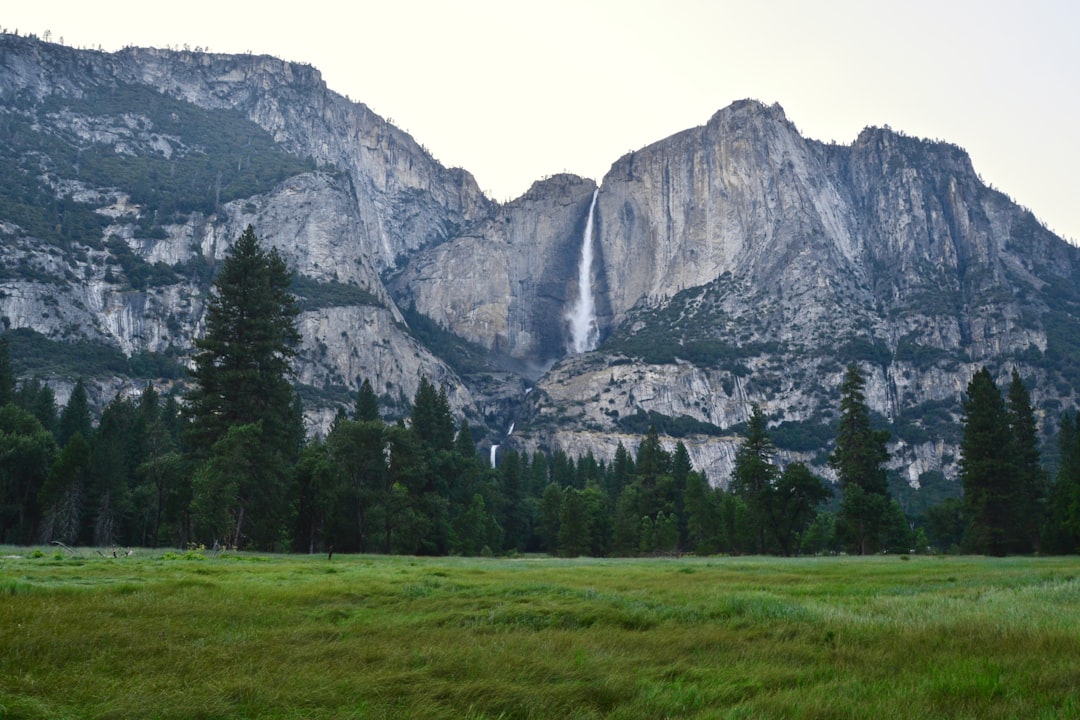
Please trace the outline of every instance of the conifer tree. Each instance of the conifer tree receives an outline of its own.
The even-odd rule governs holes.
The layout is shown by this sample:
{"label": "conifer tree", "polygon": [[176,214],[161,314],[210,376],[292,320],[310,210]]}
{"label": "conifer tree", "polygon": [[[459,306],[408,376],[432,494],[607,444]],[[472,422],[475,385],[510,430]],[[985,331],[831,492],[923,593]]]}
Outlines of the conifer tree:
{"label": "conifer tree", "polygon": [[1075,524],[1074,520],[1080,507],[1080,445],[1077,441],[1076,428],[1073,417],[1069,412],[1065,412],[1061,420],[1057,438],[1058,460],[1057,468],[1047,490],[1046,512],[1040,538],[1040,551],[1050,554],[1073,554],[1080,546],[1080,524]]}
{"label": "conifer tree", "polygon": [[589,553],[591,543],[589,533],[588,513],[585,499],[582,492],[571,487],[564,490],[560,517],[558,541],[559,554],[564,557],[578,557]]}
{"label": "conifer tree", "polygon": [[8,403],[15,401],[16,385],[16,379],[9,352],[9,343],[6,337],[0,336],[0,407]]}
{"label": "conifer tree", "polygon": [[421,378],[414,400],[411,416],[411,428],[421,442],[427,447],[434,450],[448,450],[452,448],[454,439],[454,423],[445,388],[436,389],[426,376]]}
{"label": "conifer tree", "polygon": [[611,466],[610,479],[608,483],[607,491],[612,505],[616,504],[623,491],[632,481],[635,471],[633,458],[620,440],[617,446]]}
{"label": "conifer tree", "polygon": [[[197,476],[195,505],[212,516],[199,520],[200,526],[217,538],[240,545],[249,539],[263,547],[275,547],[290,511],[286,503],[290,496],[288,467],[297,460],[304,435],[299,402],[290,382],[290,366],[300,337],[295,325],[298,307],[290,290],[291,276],[278,252],[264,250],[250,225],[230,250],[216,279],[206,315],[206,334],[195,342],[194,387],[188,395],[186,409],[191,421],[186,437],[198,460],[208,464]],[[210,495],[198,498],[199,491]]]}
{"label": "conifer tree", "polygon": [[975,373],[968,386],[964,404],[964,426],[961,444],[960,473],[969,528],[969,543],[974,551],[996,556],[1004,555],[1015,545],[1014,514],[1018,500],[1016,458],[1010,435],[1007,411],[999,390],[988,369],[984,367]]}
{"label": "conifer tree", "polygon": [[51,387],[35,377],[22,383],[15,395],[15,404],[33,415],[46,430],[55,435],[57,422],[55,394]]}
{"label": "conifer tree", "polygon": [[1043,522],[1046,487],[1046,478],[1041,463],[1036,420],[1031,406],[1030,395],[1017,369],[1013,368],[1007,398],[1007,414],[1015,463],[1018,499],[1014,516],[1018,525],[1014,550],[1021,552],[1030,552],[1039,548],[1040,542],[1039,537]]}
{"label": "conifer tree", "polygon": [[290,383],[291,365],[300,337],[294,322],[299,311],[295,298],[289,291],[291,276],[277,250],[264,251],[250,224],[232,247],[214,283],[213,293],[207,307],[205,336],[195,340],[194,375],[195,386],[187,398],[188,413],[192,420],[188,439],[199,455],[206,456],[211,448],[231,427],[246,424],[261,424],[266,449],[294,458],[297,452],[293,388]]}
{"label": "conifer tree", "polygon": [[364,421],[375,421],[380,420],[380,416],[378,400],[374,392],[372,385],[368,379],[364,379],[359,389],[353,415],[353,420]]}
{"label": "conifer tree", "polygon": [[541,543],[541,549],[551,554],[557,553],[563,497],[563,490],[553,483],[547,486],[543,493],[539,512],[537,532]]}
{"label": "conifer tree", "polygon": [[57,436],[58,443],[62,448],[75,434],[79,434],[88,441],[92,436],[91,416],[88,398],[83,381],[81,377],[75,384],[67,404],[61,412],[59,418]]}
{"label": "conifer tree", "polygon": [[837,432],[835,449],[828,462],[837,471],[842,497],[841,505],[837,520],[837,529],[858,555],[873,552],[880,548],[890,506],[885,464],[889,458],[886,444],[889,435],[888,431],[872,429],[864,393],[865,381],[856,364],[850,364],[846,370],[841,389],[840,415]]}
{"label": "conifer tree", "polygon": [[776,450],[767,432],[766,418],[759,406],[753,405],[746,434],[736,453],[730,488],[733,494],[743,499],[749,509],[757,543],[757,553],[766,553],[766,531],[772,524],[773,485],[778,472],[772,460]]}

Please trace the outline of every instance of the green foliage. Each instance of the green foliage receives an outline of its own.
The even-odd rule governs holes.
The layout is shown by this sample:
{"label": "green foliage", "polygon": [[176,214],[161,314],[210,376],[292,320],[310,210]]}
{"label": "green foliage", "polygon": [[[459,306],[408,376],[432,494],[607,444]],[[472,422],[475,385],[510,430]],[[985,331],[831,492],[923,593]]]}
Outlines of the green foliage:
{"label": "green foliage", "polygon": [[1019,499],[1016,495],[1016,470],[1010,446],[1010,437],[1005,405],[997,386],[986,367],[976,372],[968,386],[964,404],[964,431],[961,445],[960,476],[964,492],[965,511],[969,521],[970,545],[976,551],[994,555],[1005,555],[1013,540],[1010,530],[1010,521],[1013,504]]}
{"label": "green foliage", "polygon": [[[46,172],[51,178],[77,179],[93,187],[118,188],[143,208],[144,216],[135,232],[138,237],[160,237],[160,223],[175,221],[192,212],[214,213],[225,202],[262,193],[288,177],[315,169],[313,162],[287,154],[267,132],[235,110],[207,110],[138,85],[100,86],[80,97],[51,95],[39,104],[30,102],[0,116],[0,191],[0,216],[20,226],[28,234],[66,247],[76,243],[100,248],[102,230],[110,222],[89,204],[57,196],[40,178]],[[115,136],[125,149],[119,153],[114,143],[87,143],[68,128],[65,119],[79,116],[112,121],[120,130]],[[168,272],[155,266],[150,277],[128,276],[134,288],[161,281]]]}
{"label": "green foliage", "polygon": [[407,326],[407,331],[411,334],[431,352],[446,362],[459,374],[469,374],[490,370],[486,350],[455,335],[412,307],[402,307],[402,314]]}
{"label": "green foliage", "polygon": [[6,335],[0,335],[0,407],[16,400],[16,374],[11,359],[9,349],[9,341]]}
{"label": "green foliage", "polygon": [[723,434],[723,430],[717,426],[686,415],[675,417],[668,416],[651,410],[647,412],[640,409],[633,415],[629,415],[619,418],[617,425],[626,432],[645,434],[651,426],[659,432],[672,437],[681,438],[693,435],[701,435],[718,436]]}
{"label": "green foliage", "polygon": [[378,401],[371,384],[369,380],[365,378],[362,382],[358,392],[353,415],[355,420],[364,421],[376,421],[380,419],[380,414]]}
{"label": "green foliage", "polygon": [[752,409],[745,436],[737,451],[730,486],[731,492],[742,499],[749,509],[752,524],[758,541],[756,551],[762,554],[766,552],[766,535],[773,510],[773,486],[778,470],[773,462],[775,447],[768,433],[765,415],[756,404]]}
{"label": "green foliage", "polygon": [[288,291],[291,276],[276,251],[265,252],[250,225],[232,247],[215,282],[215,292],[207,308],[205,336],[196,340],[194,386],[189,393],[186,410],[192,421],[186,436],[198,459],[207,461],[196,478],[197,525],[201,521],[201,537],[239,546],[249,541],[257,547],[272,548],[283,542],[282,529],[292,526],[284,499],[289,497],[287,470],[298,456],[303,436],[299,404],[289,380],[290,364],[300,337],[294,323],[298,311],[293,297]]}
{"label": "green foliage", "polygon": [[870,415],[863,392],[865,381],[856,364],[850,364],[846,371],[841,389],[840,418],[838,423],[835,449],[829,458],[830,465],[837,471],[842,497],[837,523],[838,533],[847,540],[854,551],[861,555],[881,549],[890,503],[885,464],[889,458],[886,443],[889,435],[887,431],[873,429]]}
{"label": "green foliage", "polygon": [[368,306],[383,307],[383,303],[371,292],[357,285],[346,284],[335,281],[319,281],[303,275],[293,275],[290,291],[296,296],[299,309],[303,312],[331,307]]}
{"label": "green foliage", "polygon": [[145,148],[133,155],[116,152],[112,146],[99,144],[81,150],[77,156],[52,157],[60,175],[78,165],[77,176],[96,186],[117,187],[131,194],[132,199],[158,218],[194,211],[213,213],[222,203],[263,193],[288,177],[315,169],[314,164],[286,153],[269,133],[233,109],[209,110],[159,94],[149,87],[138,85],[103,87],[100,92],[79,98],[48,96],[40,109],[43,113],[64,112],[118,120],[138,107],[135,133],[146,132],[171,140],[172,157]]}
{"label": "green foliage", "polygon": [[[898,340],[896,349],[891,359],[895,362],[907,362],[921,370],[926,370],[936,366],[940,363],[954,361],[955,359],[950,353],[940,348],[919,344],[913,335],[905,335]],[[880,358],[880,347],[875,354]]]}
{"label": "green foliage", "polygon": [[1046,334],[1047,343],[1042,366],[1060,373],[1066,382],[1073,388],[1080,387],[1080,287],[1080,271],[1074,271],[1071,277],[1052,277],[1049,283],[1043,288],[1042,297],[1049,310],[1041,318]]}
{"label": "green foliage", "polygon": [[260,423],[269,449],[290,458],[299,450],[299,438],[295,438],[294,393],[287,377],[300,338],[294,323],[299,310],[289,289],[291,279],[284,262],[275,250],[264,251],[250,225],[233,246],[215,282],[213,295],[208,305],[205,336],[196,339],[193,376],[196,385],[189,394],[187,409],[193,421],[189,438],[194,447],[204,453],[233,426]]}
{"label": "green foliage", "polygon": [[863,362],[884,367],[890,364],[893,358],[893,354],[884,342],[876,338],[854,337],[841,344],[835,351],[835,356],[844,360],[850,364]]}
{"label": "green foliage", "polygon": [[680,359],[700,367],[722,369],[739,378],[751,374],[743,360],[767,353],[781,352],[784,348],[776,341],[732,343],[735,325],[722,309],[722,301],[731,290],[730,277],[726,274],[706,285],[681,291],[671,298],[654,306],[635,307],[629,318],[603,342],[601,349],[610,354],[622,354],[652,364],[670,364]]}
{"label": "green foliage", "polygon": [[808,452],[818,450],[827,447],[834,437],[835,429],[832,424],[817,422],[812,420],[803,422],[795,421],[785,421],[770,430],[770,435],[775,445],[779,448],[801,452]]}
{"label": "green foliage", "polygon": [[47,478],[58,449],[52,434],[29,412],[11,403],[0,406],[0,530],[4,543],[29,544],[41,514],[37,496]]}
{"label": "green foliage", "polygon": [[178,277],[175,271],[165,263],[159,262],[152,264],[147,262],[133,251],[123,239],[113,236],[105,244],[111,254],[111,259],[119,264],[131,288],[142,291],[148,287],[158,287],[178,282]]}
{"label": "green foliage", "polygon": [[118,375],[136,378],[181,378],[187,373],[178,361],[179,352],[174,352],[166,354],[149,351],[140,351],[127,358],[119,348],[87,341],[64,342],[50,339],[38,332],[28,328],[19,328],[3,334],[8,340],[13,366],[16,372],[23,375],[31,373],[72,378],[106,375]]}

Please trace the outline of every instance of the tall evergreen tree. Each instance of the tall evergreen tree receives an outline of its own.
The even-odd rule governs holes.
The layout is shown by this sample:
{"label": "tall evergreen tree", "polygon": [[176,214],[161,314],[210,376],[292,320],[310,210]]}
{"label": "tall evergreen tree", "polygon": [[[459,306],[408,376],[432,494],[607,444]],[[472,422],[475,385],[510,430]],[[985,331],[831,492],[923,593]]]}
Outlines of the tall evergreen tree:
{"label": "tall evergreen tree", "polygon": [[1045,511],[1046,477],[1041,464],[1037,426],[1028,391],[1017,369],[1013,368],[1007,398],[1007,416],[1010,429],[1016,474],[1018,499],[1014,514],[1018,527],[1014,550],[1021,552],[1030,552],[1040,547],[1040,537]]}
{"label": "tall evergreen tree", "polygon": [[44,383],[37,377],[23,382],[15,394],[15,404],[33,415],[46,430],[55,435],[57,422],[55,394],[51,387]]}
{"label": "tall evergreen tree", "polygon": [[137,540],[130,534],[131,490],[136,468],[143,460],[140,446],[142,438],[137,426],[137,411],[134,403],[117,395],[104,409],[97,429],[93,437],[87,494],[83,541],[98,546],[112,545],[118,543],[131,544]]}
{"label": "tall evergreen tree", "polygon": [[358,392],[353,415],[353,419],[359,421],[375,421],[380,420],[380,415],[378,399],[369,380],[365,378],[362,382]]}
{"label": "tall evergreen tree", "polygon": [[591,544],[588,510],[583,492],[571,487],[564,490],[562,506],[560,516],[558,541],[559,554],[564,557],[576,557],[589,554]]}
{"label": "tall evergreen tree", "polygon": [[563,497],[563,490],[552,482],[545,489],[542,496],[539,512],[537,532],[539,536],[542,550],[554,555],[558,550],[558,544]]}
{"label": "tall evergreen tree", "polygon": [[61,450],[49,473],[48,479],[41,493],[41,505],[45,512],[43,527],[39,538],[45,542],[59,541],[72,546],[78,541],[84,508],[84,497],[87,484],[88,469],[91,464],[91,447],[89,441],[77,432]]}
{"label": "tall evergreen tree", "polygon": [[767,432],[766,418],[759,406],[753,405],[746,434],[736,454],[730,487],[732,493],[743,499],[749,509],[757,542],[757,552],[763,555],[766,551],[766,533],[772,522],[773,486],[778,472],[772,460],[775,448]]}
{"label": "tall evergreen tree", "polygon": [[[1072,431],[1062,444],[1062,458],[1055,485],[1055,498],[1061,505],[1062,530],[1067,538],[1067,547],[1071,546],[1072,552],[1080,548],[1080,411],[1073,416]],[[1065,431],[1063,426],[1063,436]]]}
{"label": "tall evergreen tree", "polygon": [[16,385],[16,378],[9,352],[9,345],[8,340],[5,336],[0,336],[0,408],[4,405],[15,401]]}
{"label": "tall evergreen tree", "polygon": [[[197,478],[195,505],[213,515],[198,524],[219,539],[243,546],[250,541],[262,547],[276,547],[284,528],[273,526],[289,515],[288,468],[298,457],[304,434],[299,402],[290,382],[290,365],[300,338],[295,322],[299,307],[289,291],[291,275],[276,250],[264,251],[251,226],[247,227],[224,261],[207,308],[205,336],[195,341],[194,386],[188,395],[187,412],[191,419],[186,438],[199,460],[214,460]],[[198,492],[207,492],[211,495],[198,498]]]}
{"label": "tall evergreen tree", "polygon": [[452,448],[454,440],[454,422],[445,389],[437,389],[426,377],[421,377],[414,399],[411,417],[411,429],[424,445],[435,450],[448,450]]}
{"label": "tall evergreen tree", "polygon": [[1067,554],[1076,552],[1080,545],[1080,495],[1080,442],[1073,416],[1066,412],[1062,418],[1057,438],[1058,452],[1058,467],[1048,491],[1045,525],[1041,534],[1042,550],[1048,553]]}
{"label": "tall evergreen tree", "polygon": [[876,551],[880,546],[890,510],[889,496],[885,466],[889,456],[886,445],[889,435],[888,431],[873,429],[864,393],[865,381],[857,366],[851,363],[846,370],[841,389],[840,415],[837,432],[835,449],[829,459],[829,465],[837,471],[842,497],[841,505],[837,520],[838,530],[858,555]]}
{"label": "tall evergreen tree", "polygon": [[370,536],[378,530],[372,527],[371,517],[385,490],[387,467],[385,453],[387,439],[385,425],[381,420],[371,421],[344,421],[337,426],[327,439],[326,446],[330,470],[320,488],[327,544],[342,552],[363,552],[371,549]]}
{"label": "tall evergreen tree", "polygon": [[1016,543],[1013,512],[1018,501],[1016,458],[1009,428],[1007,411],[999,390],[988,369],[984,367],[975,373],[968,386],[964,404],[964,425],[961,443],[960,474],[964,496],[964,503],[969,525],[969,543],[974,551],[996,556],[1005,555]]}
{"label": "tall evergreen tree", "polygon": [[60,414],[58,424],[57,439],[60,446],[64,446],[74,435],[79,434],[85,439],[89,440],[92,436],[92,424],[89,403],[83,380],[80,378],[76,383],[69,398],[68,402]]}
{"label": "tall evergreen tree", "polygon": [[633,459],[621,441],[617,445],[611,467],[610,478],[608,482],[607,490],[611,504],[615,505],[624,488],[632,482],[635,471]]}
{"label": "tall evergreen tree", "polygon": [[709,554],[720,552],[723,546],[722,533],[720,494],[710,486],[705,478],[696,471],[688,474],[684,501],[686,512],[686,518],[688,549],[699,554]]}
{"label": "tall evergreen tree", "polygon": [[277,250],[264,251],[250,224],[232,247],[214,283],[213,293],[207,306],[205,335],[195,341],[196,352],[193,373],[194,387],[188,395],[187,409],[192,421],[188,440],[199,455],[205,457],[216,442],[224,437],[230,427],[259,423],[266,452],[293,461],[299,450],[294,392],[290,382],[290,364],[300,338],[295,323],[299,310],[294,296],[290,294],[291,275]]}

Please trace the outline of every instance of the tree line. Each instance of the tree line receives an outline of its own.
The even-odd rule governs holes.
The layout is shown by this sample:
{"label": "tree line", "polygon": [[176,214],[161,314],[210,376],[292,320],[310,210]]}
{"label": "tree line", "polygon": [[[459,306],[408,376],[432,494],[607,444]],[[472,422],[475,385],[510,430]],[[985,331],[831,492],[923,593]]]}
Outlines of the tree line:
{"label": "tree line", "polygon": [[872,426],[859,368],[851,364],[844,375],[830,465],[837,482],[829,483],[800,462],[780,463],[763,410],[753,407],[726,488],[714,487],[693,465],[681,440],[669,452],[650,426],[633,453],[620,443],[611,462],[564,454],[504,452],[497,468],[480,456],[467,421],[455,424],[445,390],[421,378],[407,421],[385,422],[370,381],[363,381],[351,411],[340,411],[325,438],[304,439],[300,402],[288,376],[299,339],[295,324],[298,309],[285,263],[275,251],[264,251],[250,226],[234,244],[214,284],[203,337],[196,341],[190,389],[183,398],[161,397],[149,384],[138,399],[117,397],[105,407],[95,427],[81,380],[59,413],[51,388],[34,379],[17,386],[4,339],[0,342],[0,542],[108,546],[197,546],[304,552],[353,552],[468,555],[542,552],[565,556],[621,556],[667,553],[859,553],[962,550],[983,553],[1076,552],[1080,538],[1080,417],[1066,413],[1059,436],[1060,464],[1052,479],[1042,468],[1036,426],[1027,389],[1016,370],[1004,397],[986,368],[976,373],[966,391],[960,465],[962,497],[947,499],[919,518],[908,517],[888,490],[888,432]]}

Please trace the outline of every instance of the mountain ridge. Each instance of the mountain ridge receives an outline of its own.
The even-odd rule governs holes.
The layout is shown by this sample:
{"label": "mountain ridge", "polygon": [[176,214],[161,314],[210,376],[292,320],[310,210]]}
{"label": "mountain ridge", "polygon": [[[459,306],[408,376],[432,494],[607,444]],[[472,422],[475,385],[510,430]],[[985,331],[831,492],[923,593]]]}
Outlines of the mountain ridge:
{"label": "mountain ridge", "polygon": [[[322,429],[364,377],[372,380],[388,414],[402,414],[422,375],[449,389],[453,409],[478,431],[480,443],[586,452],[606,460],[650,418],[682,434],[695,462],[715,483],[727,480],[738,428],[755,402],[769,410],[772,426],[817,437],[829,422],[843,364],[855,362],[866,368],[868,401],[894,428],[894,468],[914,485],[927,471],[955,475],[955,444],[926,437],[943,428],[935,403],[946,403],[955,422],[967,377],[984,362],[1002,376],[1016,363],[1032,381],[1049,431],[1054,410],[1074,406],[1080,375],[1069,351],[1080,346],[1079,252],[978,177],[968,154],[953,144],[912,138],[885,128],[865,128],[849,146],[804,139],[779,105],[743,99],[719,110],[704,123],[617,158],[598,185],[592,282],[602,345],[584,356],[569,354],[566,314],[576,292],[581,241],[596,181],[566,174],[539,180],[517,199],[501,204],[487,199],[466,170],[444,168],[409,135],[327,88],[316,68],[270,58],[131,48],[110,54],[76,50],[7,35],[0,38],[0,122],[20,129],[3,154],[6,166],[47,195],[106,224],[67,240],[36,237],[8,216],[4,222],[0,310],[8,328],[32,330],[55,342],[79,338],[121,348],[126,356],[146,351],[183,358],[200,321],[208,280],[229,245],[249,223],[288,260],[310,297],[299,322],[304,343],[296,375],[306,389],[310,429]],[[164,216],[131,199],[136,186],[90,187],[78,171],[86,149],[176,173],[181,154],[199,160],[202,141],[153,118],[152,100],[124,112],[93,113],[85,102],[105,88],[146,87],[177,104],[173,114],[236,113],[259,127],[274,145],[311,162],[249,195],[218,201],[212,181],[199,187],[201,209]],[[473,360],[462,364],[408,327],[406,314],[470,344]],[[824,471],[819,452],[781,448]],[[100,398],[124,384],[115,375],[100,380]],[[224,144],[222,153],[243,167],[242,149]],[[52,142],[53,156],[18,142]],[[55,161],[70,152],[74,164]]]}

